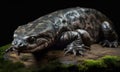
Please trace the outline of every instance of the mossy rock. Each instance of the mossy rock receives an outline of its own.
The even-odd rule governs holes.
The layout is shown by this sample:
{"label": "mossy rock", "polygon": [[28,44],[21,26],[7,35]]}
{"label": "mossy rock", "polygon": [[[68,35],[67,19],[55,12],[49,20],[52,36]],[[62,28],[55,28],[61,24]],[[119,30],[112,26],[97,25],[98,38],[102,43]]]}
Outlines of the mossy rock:
{"label": "mossy rock", "polygon": [[[109,48],[107,49],[110,51],[107,51],[111,53],[107,55],[104,56],[104,53],[106,52],[101,52],[101,56],[99,53],[98,56],[94,53],[94,49],[96,46],[93,48],[92,47],[93,52],[92,54],[95,54],[93,59],[90,54],[88,57],[82,57],[78,56],[74,57],[73,55],[69,55],[65,56],[63,55],[63,51],[59,50],[61,51],[52,51],[48,52],[41,57],[39,61],[37,60],[36,59],[33,54],[27,53],[23,53],[19,55],[21,56],[18,56],[16,52],[11,52],[11,58],[10,56],[11,60],[12,61],[6,61],[3,59],[3,55],[6,48],[7,49],[10,45],[10,44],[2,47],[0,47],[0,72],[10,72],[8,71],[13,72],[44,72],[42,71],[49,72],[57,72],[55,71],[60,72],[88,72],[92,71],[97,72],[114,72],[112,71],[116,72],[120,72],[120,58],[119,53],[115,53],[115,48],[109,50]],[[28,62],[32,64],[27,65],[27,66],[31,66],[27,68],[26,67],[27,61]],[[112,55],[112,50],[115,54]],[[34,64],[38,65],[36,66],[32,65]],[[117,50],[119,50],[118,47]],[[104,49],[101,50],[104,51]],[[15,61],[15,63],[12,62]],[[89,53],[91,54],[91,52]],[[13,59],[15,60],[12,60]]]}

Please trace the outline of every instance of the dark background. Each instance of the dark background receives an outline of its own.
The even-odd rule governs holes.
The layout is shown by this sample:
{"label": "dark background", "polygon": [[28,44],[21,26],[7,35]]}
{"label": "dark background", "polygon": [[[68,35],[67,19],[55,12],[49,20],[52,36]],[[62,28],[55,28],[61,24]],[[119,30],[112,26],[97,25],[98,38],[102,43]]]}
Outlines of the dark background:
{"label": "dark background", "polygon": [[12,40],[12,36],[15,29],[20,25],[22,25],[34,20],[41,16],[42,16],[49,13],[57,10],[66,8],[79,6],[81,7],[94,8],[100,11],[110,18],[113,22],[115,26],[115,30],[116,30],[118,34],[120,34],[119,30],[120,30],[119,26],[120,20],[119,16],[120,17],[119,13],[120,11],[119,4],[118,0],[87,0],[89,1],[85,0],[38,0],[40,1],[32,0],[4,0],[4,2],[1,2],[2,8],[0,8],[1,9],[0,12],[1,16],[0,14],[1,19],[0,28],[0,46],[10,43]]}

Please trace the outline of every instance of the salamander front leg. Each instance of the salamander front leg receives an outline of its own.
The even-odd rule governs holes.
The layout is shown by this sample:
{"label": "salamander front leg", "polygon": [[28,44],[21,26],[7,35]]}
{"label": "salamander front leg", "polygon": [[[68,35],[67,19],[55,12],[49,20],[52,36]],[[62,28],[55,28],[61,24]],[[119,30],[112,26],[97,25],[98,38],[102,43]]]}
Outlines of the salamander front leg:
{"label": "salamander front leg", "polygon": [[62,42],[70,42],[64,50],[65,51],[65,55],[68,53],[73,53],[74,55],[81,54],[79,55],[84,55],[84,53],[86,50],[90,50],[90,45],[91,44],[87,44],[83,42],[86,42],[85,40],[87,40],[88,43],[89,40],[89,43],[91,42],[91,38],[88,32],[84,30],[78,29],[74,31],[68,31],[64,33],[63,34],[60,39]]}
{"label": "salamander front leg", "polygon": [[76,44],[79,43],[77,41],[79,40],[76,40],[74,41],[67,46],[68,47],[64,49],[65,53],[64,52],[65,56],[67,53],[73,53],[75,57],[78,53],[78,55],[84,56],[84,53],[85,51],[90,49],[90,47],[86,46],[83,44],[78,44],[80,45]]}

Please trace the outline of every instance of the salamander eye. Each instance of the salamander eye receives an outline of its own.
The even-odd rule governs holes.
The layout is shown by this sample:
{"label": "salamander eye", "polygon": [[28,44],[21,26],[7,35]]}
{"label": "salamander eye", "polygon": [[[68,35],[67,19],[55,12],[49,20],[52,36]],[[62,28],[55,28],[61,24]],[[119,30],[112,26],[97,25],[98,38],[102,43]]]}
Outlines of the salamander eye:
{"label": "salamander eye", "polygon": [[34,37],[29,37],[27,40],[27,42],[31,44],[35,43],[36,38]]}

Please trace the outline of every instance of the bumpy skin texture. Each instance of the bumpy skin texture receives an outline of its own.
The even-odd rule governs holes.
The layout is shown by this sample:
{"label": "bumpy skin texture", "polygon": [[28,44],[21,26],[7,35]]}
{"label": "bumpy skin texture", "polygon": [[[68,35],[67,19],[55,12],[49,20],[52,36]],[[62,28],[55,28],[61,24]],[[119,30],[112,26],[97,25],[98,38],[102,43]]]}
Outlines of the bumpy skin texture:
{"label": "bumpy skin texture", "polygon": [[49,47],[50,46],[56,44],[56,42],[61,41],[62,41],[62,43],[69,41],[70,42],[67,46],[65,50],[65,54],[69,52],[73,52],[75,56],[78,51],[79,54],[83,54],[84,49],[89,49],[89,48],[92,43],[99,42],[104,46],[117,47],[118,45],[117,39],[118,39],[117,35],[112,27],[112,23],[105,15],[98,11],[94,9],[86,8],[74,7],[76,8],[70,8],[57,11],[41,17],[27,24],[20,26],[15,30],[14,35],[14,39],[12,43],[12,46],[8,49],[5,51],[8,52],[14,50],[18,51],[19,52],[23,52],[27,53],[27,52],[31,53],[33,52],[42,50]]}

